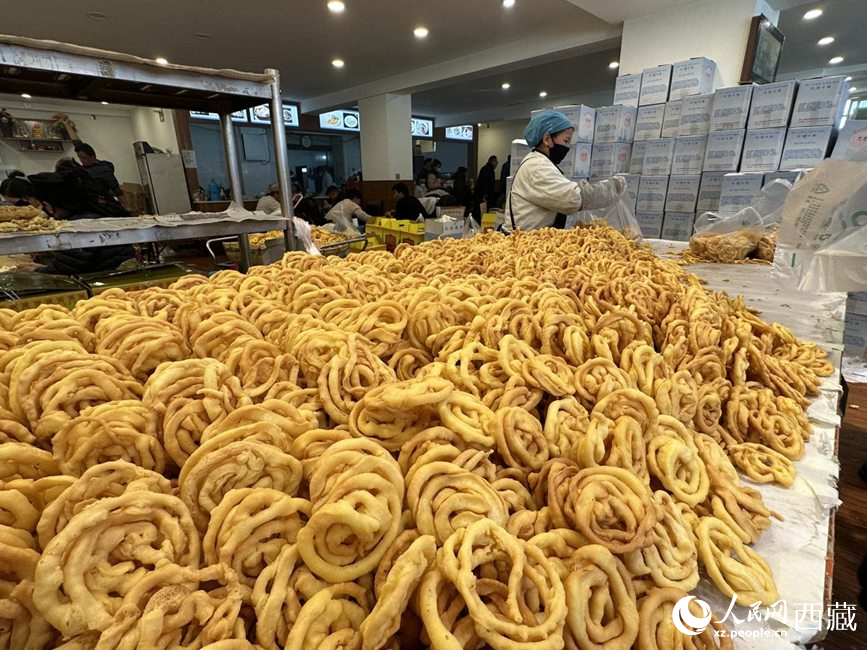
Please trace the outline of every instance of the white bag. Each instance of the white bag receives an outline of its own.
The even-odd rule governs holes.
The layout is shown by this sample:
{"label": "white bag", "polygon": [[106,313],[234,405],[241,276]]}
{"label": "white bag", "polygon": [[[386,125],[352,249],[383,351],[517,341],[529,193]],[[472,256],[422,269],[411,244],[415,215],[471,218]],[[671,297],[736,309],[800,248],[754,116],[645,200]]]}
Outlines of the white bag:
{"label": "white bag", "polygon": [[821,292],[867,290],[867,152],[858,160],[826,159],[796,185],[787,198],[783,208],[783,216],[773,274],[785,283],[804,291]]}

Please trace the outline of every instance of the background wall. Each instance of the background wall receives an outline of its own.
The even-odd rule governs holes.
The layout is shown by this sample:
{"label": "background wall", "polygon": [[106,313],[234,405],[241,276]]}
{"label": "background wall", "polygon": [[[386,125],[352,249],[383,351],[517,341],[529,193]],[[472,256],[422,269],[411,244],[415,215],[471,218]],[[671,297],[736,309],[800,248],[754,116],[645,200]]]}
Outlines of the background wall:
{"label": "background wall", "polygon": [[[529,114],[526,119],[490,123],[479,128],[479,136],[478,159],[475,170],[471,170],[475,176],[491,155],[497,155],[499,167],[505,162],[511,150],[511,144],[513,140],[523,138],[523,132],[529,119]],[[498,167],[497,172],[498,181],[500,171]],[[513,173],[517,166],[512,168]]]}

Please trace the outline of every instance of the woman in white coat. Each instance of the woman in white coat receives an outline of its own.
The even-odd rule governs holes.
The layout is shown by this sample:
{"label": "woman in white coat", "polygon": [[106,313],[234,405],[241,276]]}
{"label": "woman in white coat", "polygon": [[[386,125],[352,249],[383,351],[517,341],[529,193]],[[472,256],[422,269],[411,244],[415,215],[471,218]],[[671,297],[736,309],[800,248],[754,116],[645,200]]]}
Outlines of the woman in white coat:
{"label": "woman in white coat", "polygon": [[526,143],[534,149],[521,162],[514,175],[511,191],[506,206],[505,226],[507,230],[520,230],[525,231],[548,227],[565,227],[565,216],[579,211],[604,208],[616,202],[625,188],[625,179],[616,176],[610,179],[590,184],[579,184],[565,177],[557,166],[568,153],[574,128],[565,115],[553,110],[545,110],[533,117],[524,131]]}

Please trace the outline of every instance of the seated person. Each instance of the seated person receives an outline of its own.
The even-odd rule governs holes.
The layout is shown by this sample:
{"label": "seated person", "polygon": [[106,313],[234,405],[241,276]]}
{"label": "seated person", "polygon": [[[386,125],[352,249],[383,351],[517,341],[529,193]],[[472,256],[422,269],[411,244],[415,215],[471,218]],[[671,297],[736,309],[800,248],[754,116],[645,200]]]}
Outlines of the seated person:
{"label": "seated person", "polygon": [[270,215],[278,214],[282,214],[282,207],[280,201],[280,190],[278,184],[274,183],[269,185],[265,194],[258,200],[255,211],[259,212],[263,212]]}
{"label": "seated person", "polygon": [[432,197],[441,198],[450,196],[449,192],[443,187],[442,179],[433,173],[427,174],[426,183],[427,192],[425,194],[426,197]]}
{"label": "seated person", "polygon": [[[23,200],[40,209],[49,216],[59,220],[74,220],[90,218],[117,217],[130,216],[114,197],[102,195],[98,190],[99,186],[84,169],[59,172],[45,172],[26,177],[22,174],[7,179],[0,188],[0,193],[9,198]],[[28,265],[22,268],[55,274],[72,275],[112,270],[125,261],[135,257],[135,252],[131,245],[116,245],[81,249],[74,249],[45,254],[39,257],[40,265]]]}
{"label": "seated person", "polygon": [[420,216],[428,219],[430,215],[426,212],[420,201],[415,196],[410,196],[406,183],[396,183],[392,188],[393,195],[397,202],[395,210],[389,212],[390,216],[397,219],[415,221]]}
{"label": "seated person", "polygon": [[312,199],[303,195],[299,186],[293,184],[293,201],[294,204],[293,215],[313,225],[322,226],[326,223],[315,201]]}
{"label": "seated person", "polygon": [[360,223],[365,223],[372,217],[362,209],[362,195],[358,190],[350,189],[345,194],[346,198],[340,201],[329,210],[325,217],[326,220],[337,224],[337,230],[340,231],[347,221],[351,221],[353,217],[357,218]]}
{"label": "seated person", "polygon": [[329,206],[334,207],[346,197],[340,191],[338,187],[334,185],[329,186],[325,192],[329,205]]}

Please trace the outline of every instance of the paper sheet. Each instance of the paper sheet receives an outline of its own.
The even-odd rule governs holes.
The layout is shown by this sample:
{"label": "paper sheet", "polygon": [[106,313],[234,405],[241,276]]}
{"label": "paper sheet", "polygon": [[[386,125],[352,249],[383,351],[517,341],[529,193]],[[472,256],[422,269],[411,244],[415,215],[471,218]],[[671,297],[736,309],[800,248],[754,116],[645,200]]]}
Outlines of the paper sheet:
{"label": "paper sheet", "polygon": [[[774,521],[754,547],[770,565],[781,597],[788,605],[787,620],[747,621],[747,608],[736,606],[732,613],[744,622],[728,626],[738,631],[785,630],[786,637],[736,638],[733,645],[740,650],[790,648],[807,643],[817,636],[818,620],[812,626],[802,622],[795,631],[796,606],[803,603],[824,605],[831,511],[840,504],[837,487],[839,464],[835,455],[837,431],[840,421],[837,409],[842,390],[840,383],[846,301],[846,293],[814,294],[781,287],[772,279],[769,266],[748,265],[700,264],[685,268],[705,280],[709,288],[743,295],[748,306],[760,310],[763,320],[782,322],[802,339],[815,342],[828,351],[836,373],[822,381],[820,396],[813,401],[807,411],[814,433],[806,447],[805,457],[796,463],[798,476],[792,488],[787,489],[774,485],[757,485],[744,478],[746,484],[759,490],[768,508],[781,514],[785,521]],[[730,604],[707,578],[703,577],[696,593],[722,616]],[[664,257],[669,257],[688,247],[686,243],[650,240],[654,251]],[[867,375],[867,365],[861,365],[861,371]]]}

